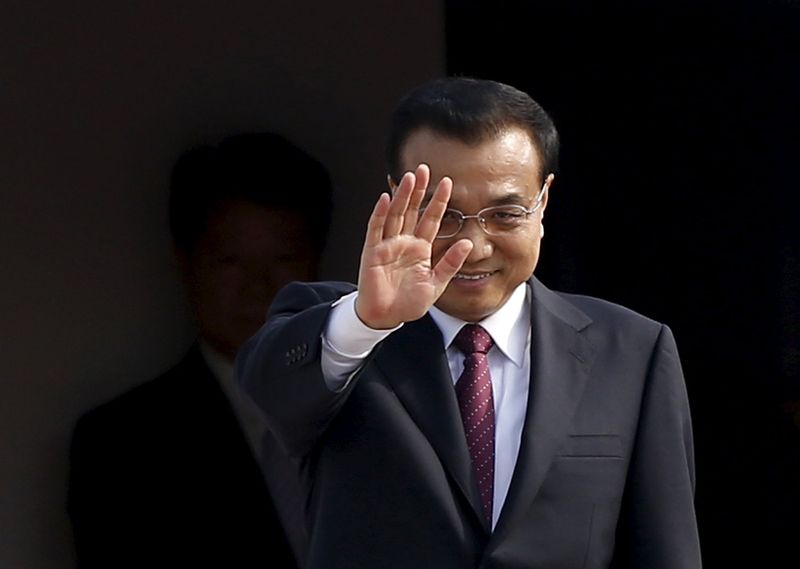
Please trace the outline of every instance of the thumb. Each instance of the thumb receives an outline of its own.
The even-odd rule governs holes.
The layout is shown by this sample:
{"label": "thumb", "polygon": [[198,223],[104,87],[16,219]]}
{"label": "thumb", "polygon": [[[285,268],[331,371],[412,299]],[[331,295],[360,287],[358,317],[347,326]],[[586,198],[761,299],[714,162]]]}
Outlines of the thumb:
{"label": "thumb", "polygon": [[436,264],[433,268],[433,282],[438,295],[441,294],[455,274],[460,270],[473,247],[473,243],[468,239],[461,239],[450,247]]}

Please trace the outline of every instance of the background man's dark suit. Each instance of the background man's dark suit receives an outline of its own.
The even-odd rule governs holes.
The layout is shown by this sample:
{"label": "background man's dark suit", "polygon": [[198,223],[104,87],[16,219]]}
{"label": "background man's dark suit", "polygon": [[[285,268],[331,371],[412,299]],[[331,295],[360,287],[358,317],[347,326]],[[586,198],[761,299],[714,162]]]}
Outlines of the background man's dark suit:
{"label": "background man's dark suit", "polygon": [[[275,512],[288,527],[301,526],[302,509],[296,469],[276,446],[258,414],[233,385],[233,361],[238,347],[262,325],[274,293],[290,281],[313,278],[328,228],[332,187],[327,171],[318,160],[275,132],[233,134],[216,144],[190,148],[177,159],[171,174],[169,218],[176,256],[203,349],[194,348],[179,365],[162,376],[83,416],[78,423],[73,440],[69,500],[80,567],[207,566],[210,562],[225,568],[251,567],[283,569],[296,567],[294,557],[304,559],[304,528],[283,532]],[[262,470],[257,466],[253,448],[259,448]],[[296,192],[286,193],[290,180]],[[287,168],[287,174],[275,173],[278,168]],[[290,535],[291,553],[284,537]]]}
{"label": "background man's dark suit", "polygon": [[296,566],[260,470],[228,400],[196,347],[177,365],[163,375],[84,415],[77,425],[72,445],[69,505],[81,567],[198,567],[216,563],[220,567],[258,567],[291,568]]}
{"label": "background man's dark suit", "polygon": [[689,410],[678,356],[669,328],[622,308],[597,299],[554,293],[532,279],[531,386],[521,448],[509,494],[494,532],[490,534],[482,516],[453,386],[438,329],[428,315],[389,335],[372,353],[347,388],[335,394],[326,387],[320,367],[321,337],[332,302],[354,288],[344,284],[289,285],[275,300],[268,323],[241,351],[237,362],[246,389],[267,412],[273,432],[291,452],[303,459],[312,488],[310,568],[378,568],[601,568],[614,561],[616,567],[681,568],[701,566],[692,504],[694,476]]}

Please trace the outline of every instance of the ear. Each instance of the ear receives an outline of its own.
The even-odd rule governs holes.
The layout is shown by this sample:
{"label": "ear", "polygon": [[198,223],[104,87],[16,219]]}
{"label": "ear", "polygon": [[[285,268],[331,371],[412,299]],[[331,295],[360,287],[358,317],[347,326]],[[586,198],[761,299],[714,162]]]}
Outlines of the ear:
{"label": "ear", "polygon": [[544,190],[543,191],[542,202],[540,210],[540,219],[544,217],[544,212],[546,208],[548,202],[550,191],[549,191],[555,179],[555,175],[551,172],[545,179],[543,186]]}

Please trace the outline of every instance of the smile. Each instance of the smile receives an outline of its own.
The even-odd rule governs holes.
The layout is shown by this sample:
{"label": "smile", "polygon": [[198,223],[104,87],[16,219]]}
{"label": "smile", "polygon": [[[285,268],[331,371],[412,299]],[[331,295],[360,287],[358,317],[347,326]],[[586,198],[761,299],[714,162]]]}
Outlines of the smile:
{"label": "smile", "polygon": [[480,280],[487,278],[493,274],[491,272],[482,273],[473,275],[463,274],[464,273],[459,273],[454,276],[454,279],[473,280],[473,281]]}

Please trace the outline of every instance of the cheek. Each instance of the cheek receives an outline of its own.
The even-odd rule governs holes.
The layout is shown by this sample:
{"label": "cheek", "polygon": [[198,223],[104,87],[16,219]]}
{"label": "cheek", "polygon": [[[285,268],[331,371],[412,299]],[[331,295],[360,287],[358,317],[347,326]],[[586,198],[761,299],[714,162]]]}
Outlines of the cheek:
{"label": "cheek", "polygon": [[506,259],[513,263],[513,267],[520,273],[532,271],[538,260],[541,237],[538,231],[533,235],[510,244],[503,249]]}
{"label": "cheek", "polygon": [[205,309],[211,313],[228,311],[235,303],[240,294],[245,280],[242,272],[234,267],[226,267],[220,270],[209,271],[204,277],[199,288],[198,301],[203,304]]}

